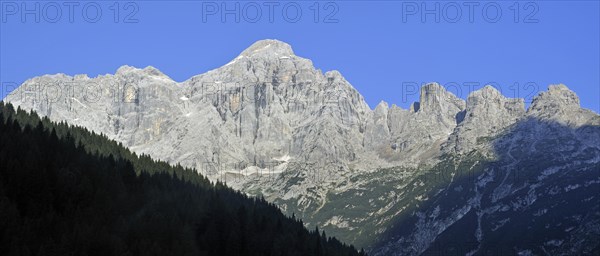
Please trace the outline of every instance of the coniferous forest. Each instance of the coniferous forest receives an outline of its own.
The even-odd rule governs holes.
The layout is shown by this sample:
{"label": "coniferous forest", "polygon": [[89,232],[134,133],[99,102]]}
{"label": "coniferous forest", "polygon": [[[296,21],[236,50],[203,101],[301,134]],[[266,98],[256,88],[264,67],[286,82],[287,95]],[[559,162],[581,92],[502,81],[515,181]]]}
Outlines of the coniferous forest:
{"label": "coniferous forest", "polygon": [[283,215],[276,206],[262,199],[248,197],[219,183],[214,184],[193,170],[156,161],[145,155],[137,155],[103,135],[63,123],[56,123],[0,102],[0,254],[5,255],[232,255],[365,255],[353,247],[342,243],[315,228],[311,232],[305,229],[301,220]]}

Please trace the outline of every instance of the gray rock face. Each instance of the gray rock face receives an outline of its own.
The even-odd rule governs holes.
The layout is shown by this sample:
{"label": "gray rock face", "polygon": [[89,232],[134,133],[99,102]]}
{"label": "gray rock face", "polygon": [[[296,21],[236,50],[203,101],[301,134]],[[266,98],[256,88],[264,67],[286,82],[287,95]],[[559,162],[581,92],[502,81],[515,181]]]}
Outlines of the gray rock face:
{"label": "gray rock face", "polygon": [[563,84],[557,85],[550,85],[548,91],[541,93],[534,98],[530,107],[527,111],[527,115],[548,121],[554,121],[574,127],[584,125],[590,121],[597,118],[597,114],[589,110],[580,108],[580,102],[578,97],[574,92],[570,90]]}
{"label": "gray rock face", "polygon": [[[591,111],[580,108],[577,96],[564,85],[551,86],[535,98],[529,109],[525,110],[524,99],[508,99],[490,85],[470,94],[466,102],[434,83],[423,85],[419,100],[407,110],[381,101],[372,111],[362,97],[338,71],[321,72],[314,67],[310,60],[296,56],[288,44],[275,40],[261,40],[252,45],[233,60],[223,66],[179,83],[152,67],[142,69],[126,66],[119,68],[116,73],[90,78],[85,75],[68,76],[63,74],[41,76],[30,79],[4,99],[27,110],[34,110],[54,121],[66,121],[106,135],[141,154],[195,168],[211,179],[225,180],[227,184],[252,195],[261,195],[277,204],[286,212],[301,217],[308,226],[320,225],[329,233],[361,247],[373,246],[374,238],[387,230],[396,216],[412,215],[423,224],[403,235],[383,242],[385,246],[372,250],[382,255],[395,254],[387,249],[403,248],[404,243],[412,243],[415,247],[400,250],[409,254],[417,254],[426,250],[440,234],[462,219],[465,214],[481,206],[478,184],[460,198],[469,198],[467,202],[447,211],[449,215],[442,219],[434,208],[415,211],[431,197],[448,202],[432,189],[441,183],[431,181],[432,167],[470,159],[475,152],[484,159],[502,158],[510,160],[503,166],[493,166],[499,170],[514,168],[518,158],[539,150],[552,151],[556,142],[536,143],[550,134],[563,138],[577,146],[571,157],[588,161],[577,165],[599,164],[600,156],[596,156],[600,142],[600,117]],[[539,122],[546,122],[549,127],[563,125],[578,132],[574,133],[541,126]],[[503,183],[496,190],[519,191]],[[466,184],[452,184],[452,188],[461,193]],[[568,168],[569,158],[561,158],[560,168]],[[497,151],[514,153],[497,155]]]}
{"label": "gray rock face", "polygon": [[457,125],[456,114],[465,109],[465,102],[451,93],[446,91],[444,87],[436,83],[432,83],[421,87],[420,101],[419,108],[419,112],[428,115],[435,116],[441,124],[448,128],[453,128]]}
{"label": "gray rock face", "polygon": [[480,90],[472,92],[468,97],[463,119],[449,139],[447,144],[455,147],[452,149],[458,152],[468,152],[473,149],[479,139],[485,138],[496,135],[505,128],[515,123],[520,119],[524,117],[525,111],[524,99],[509,99],[505,97],[497,90],[493,87],[488,85]]}

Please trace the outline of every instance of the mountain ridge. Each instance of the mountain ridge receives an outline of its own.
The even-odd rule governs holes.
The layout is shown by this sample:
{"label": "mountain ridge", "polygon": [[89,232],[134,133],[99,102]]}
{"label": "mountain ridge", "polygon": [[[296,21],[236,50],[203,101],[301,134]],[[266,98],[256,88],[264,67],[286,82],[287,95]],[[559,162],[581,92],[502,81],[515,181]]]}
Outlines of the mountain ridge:
{"label": "mountain ridge", "polygon": [[[182,84],[198,76],[204,75],[235,63],[238,59],[256,57],[256,56],[269,58],[278,57],[293,57],[309,61],[312,65],[312,60],[295,55],[292,46],[282,41],[275,39],[264,39],[255,42],[244,50],[235,58],[223,66],[192,76],[180,82],[171,79],[168,75],[151,65],[144,67],[137,67],[125,64],[117,68],[114,73],[100,74],[92,78],[85,74],[80,74],[68,75],[64,73],[47,74],[36,77],[50,77],[48,78],[60,77],[69,78],[74,80],[78,78],[83,79],[87,78],[90,79],[106,76],[124,75],[129,72],[139,73],[168,78],[178,84]],[[552,84],[548,87],[548,91],[572,91],[562,83]],[[445,88],[436,82],[431,82],[423,84],[425,88],[433,84],[436,88],[430,89],[433,91],[439,91],[446,92]],[[333,74],[332,76],[344,78],[338,70],[330,70],[320,74],[326,76],[329,74]],[[486,89],[486,87],[494,87],[490,85],[486,85],[476,90],[471,91],[469,95],[474,92]],[[420,103],[424,100],[422,98],[420,101],[411,103],[411,108],[414,103]],[[579,104],[578,98],[575,104]],[[27,83],[30,79],[22,83]],[[516,99],[523,99],[517,97]],[[371,109],[374,110],[376,106]],[[457,96],[451,93],[453,96]],[[385,102],[389,105],[390,103]],[[320,69],[315,70],[320,71]]]}

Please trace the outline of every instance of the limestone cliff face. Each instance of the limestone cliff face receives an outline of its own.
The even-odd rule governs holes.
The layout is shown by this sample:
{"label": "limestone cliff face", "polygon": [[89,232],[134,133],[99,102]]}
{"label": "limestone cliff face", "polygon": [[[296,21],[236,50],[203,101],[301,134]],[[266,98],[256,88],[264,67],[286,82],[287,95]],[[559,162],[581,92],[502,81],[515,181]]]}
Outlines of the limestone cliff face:
{"label": "limestone cliff face", "polygon": [[525,115],[525,105],[523,99],[509,99],[505,97],[497,90],[493,87],[488,85],[482,89],[471,93],[468,97],[465,111],[461,113],[460,122],[457,126],[454,133],[449,138],[447,145],[452,146],[451,150],[462,152],[468,152],[473,149],[477,144],[477,139],[484,139],[497,134],[509,126],[515,123]]}
{"label": "limestone cliff face", "polygon": [[574,92],[568,89],[568,87],[562,84],[550,85],[548,91],[541,93],[534,98],[530,107],[526,112],[530,116],[549,121],[554,121],[572,126],[580,126],[589,123],[590,120],[597,119],[598,115],[588,110],[581,108],[579,98]]}

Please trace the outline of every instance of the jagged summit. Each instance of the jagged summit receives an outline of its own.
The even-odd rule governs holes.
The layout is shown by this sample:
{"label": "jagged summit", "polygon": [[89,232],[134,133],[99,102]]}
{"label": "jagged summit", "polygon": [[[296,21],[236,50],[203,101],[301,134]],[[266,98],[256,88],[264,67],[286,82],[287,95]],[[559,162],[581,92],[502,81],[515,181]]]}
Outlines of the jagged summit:
{"label": "jagged summit", "polygon": [[497,89],[491,85],[487,85],[482,88],[482,89],[472,92],[472,94],[475,93],[480,94],[484,97],[498,97],[502,96],[501,92]]}
{"label": "jagged summit", "polygon": [[461,111],[465,108],[465,102],[461,99],[456,96],[452,93],[447,91],[444,87],[437,83],[430,83],[421,87],[420,94],[420,106],[419,111],[434,112],[444,112],[442,113]]}
{"label": "jagged summit", "polygon": [[132,66],[127,65],[123,65],[116,70],[115,75],[120,76],[124,76],[130,74],[146,75],[151,76],[161,77],[165,78],[169,78],[168,76],[156,68],[152,66],[148,66],[144,68],[143,69]]}
{"label": "jagged summit", "polygon": [[127,65],[122,65],[116,70],[115,75],[122,75],[127,73],[134,72],[140,70],[139,68]]}
{"label": "jagged summit", "polygon": [[579,126],[590,123],[590,120],[598,120],[598,114],[590,110],[581,108],[579,97],[566,86],[562,84],[550,85],[547,91],[539,93],[533,100],[527,112],[528,116],[538,119],[546,120],[563,124],[573,127],[574,126]]}
{"label": "jagged summit", "polygon": [[242,52],[239,56],[250,57],[248,56],[266,55],[289,56],[295,56],[291,46],[284,42],[278,40],[272,39],[266,39],[264,40],[260,40],[256,42]]}
{"label": "jagged summit", "polygon": [[505,108],[509,107],[507,104],[510,104],[511,108],[521,109],[521,112],[524,112],[524,98],[508,98],[503,95],[498,89],[490,85],[486,85],[483,89],[472,91],[467,98],[466,105],[467,112],[471,112],[477,109],[483,109],[487,111],[491,111],[490,108],[496,109],[501,108]]}
{"label": "jagged summit", "polygon": [[[243,80],[238,82],[242,82],[262,80],[271,80],[276,84],[286,83],[294,78],[315,78],[321,72],[316,69],[310,60],[295,55],[290,45],[281,41],[270,39],[256,41],[249,47],[243,51],[234,59],[222,66],[210,71],[205,74],[218,81],[233,80]],[[275,79],[270,79],[273,75]]]}
{"label": "jagged summit", "polygon": [[537,95],[533,100],[528,112],[538,112],[557,111],[561,111],[567,109],[575,109],[580,107],[579,97],[564,84],[559,84],[555,85],[549,85],[548,90]]}

